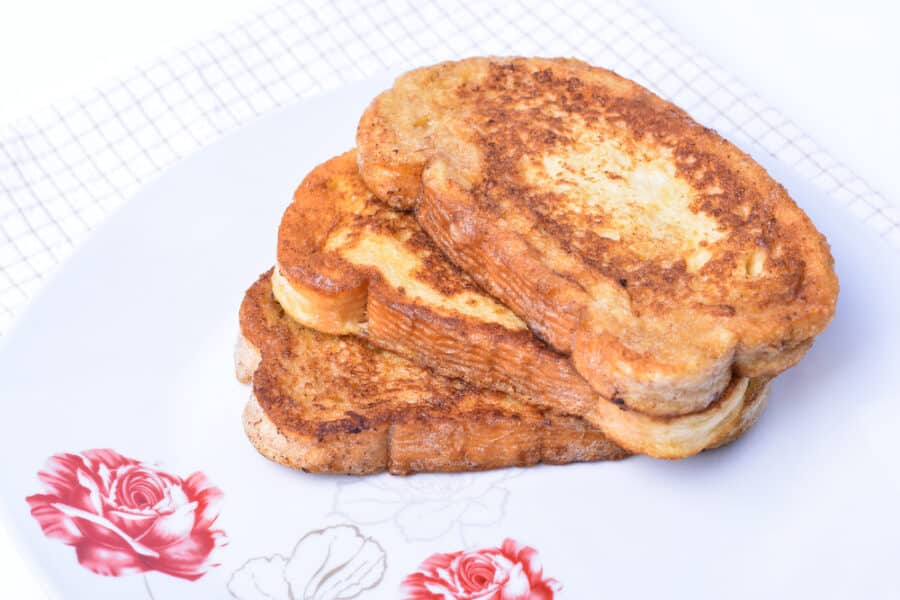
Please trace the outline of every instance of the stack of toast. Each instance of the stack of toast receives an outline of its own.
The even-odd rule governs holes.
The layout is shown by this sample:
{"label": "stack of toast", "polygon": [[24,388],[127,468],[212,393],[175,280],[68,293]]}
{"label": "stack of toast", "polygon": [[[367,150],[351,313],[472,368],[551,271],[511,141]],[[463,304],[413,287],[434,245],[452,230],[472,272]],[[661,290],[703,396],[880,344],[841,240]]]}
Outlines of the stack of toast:
{"label": "stack of toast", "polygon": [[755,422],[766,404],[771,379],[798,362],[834,315],[838,284],[827,242],[779,184],[748,156],[674,106],[627,79],[576,60],[491,57],[444,63],[408,72],[372,101],[358,123],[357,148],[317,166],[299,185],[278,229],[276,265],[247,291],[240,310],[241,335],[236,356],[238,379],[252,381],[253,393],[244,414],[245,429],[254,446],[269,459],[307,471],[343,473],[450,471],[616,459],[635,453],[678,459],[733,441]]}

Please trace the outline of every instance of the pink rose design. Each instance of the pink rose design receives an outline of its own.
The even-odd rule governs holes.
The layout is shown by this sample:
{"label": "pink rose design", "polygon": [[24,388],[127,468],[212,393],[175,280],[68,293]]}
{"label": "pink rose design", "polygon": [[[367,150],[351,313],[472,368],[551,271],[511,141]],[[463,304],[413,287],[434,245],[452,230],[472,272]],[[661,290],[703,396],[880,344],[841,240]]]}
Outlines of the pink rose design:
{"label": "pink rose design", "polygon": [[74,547],[80,564],[97,574],[111,576],[157,571],[188,580],[197,580],[208,570],[212,551],[226,542],[224,531],[212,529],[223,493],[198,472],[184,480],[107,449],[98,449],[76,454],[58,454],[50,458],[47,469],[38,474],[48,493],[29,496],[26,500],[45,535]]}
{"label": "pink rose design", "polygon": [[552,600],[561,587],[556,580],[543,578],[542,569],[535,549],[518,543],[511,539],[506,539],[500,548],[489,548],[471,552],[439,553],[433,555],[421,564],[418,571],[406,577],[403,582],[407,594],[407,600]]}

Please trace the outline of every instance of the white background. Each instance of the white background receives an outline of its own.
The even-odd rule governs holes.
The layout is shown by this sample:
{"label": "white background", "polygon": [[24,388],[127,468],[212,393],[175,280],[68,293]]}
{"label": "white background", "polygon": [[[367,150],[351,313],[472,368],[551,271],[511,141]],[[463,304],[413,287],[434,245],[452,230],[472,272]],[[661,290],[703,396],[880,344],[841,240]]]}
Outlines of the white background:
{"label": "white background", "polygon": [[[900,13],[893,3],[864,0],[853,2],[787,2],[780,0],[723,4],[712,0],[681,0],[675,3],[656,0],[648,3],[666,22],[703,52],[742,80],[819,141],[831,154],[849,165],[895,203],[900,202],[900,179],[895,175],[900,158],[900,43],[895,30]],[[159,0],[149,3],[91,0],[67,2],[61,0],[35,0],[22,3],[3,2],[0,18],[0,125],[117,75],[265,5],[265,0]],[[40,588],[16,553],[4,531],[0,530],[0,597],[21,600],[43,598]]]}

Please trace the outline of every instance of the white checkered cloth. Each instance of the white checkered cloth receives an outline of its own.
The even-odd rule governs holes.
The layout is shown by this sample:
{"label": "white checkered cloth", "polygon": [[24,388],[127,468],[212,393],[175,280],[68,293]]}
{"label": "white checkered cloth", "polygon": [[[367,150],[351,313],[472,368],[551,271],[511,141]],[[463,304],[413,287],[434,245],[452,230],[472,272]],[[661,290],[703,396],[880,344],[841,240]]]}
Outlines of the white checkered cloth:
{"label": "white checkered cloth", "polygon": [[574,56],[611,68],[683,107],[699,121],[739,143],[751,141],[806,176],[900,250],[900,213],[853,172],[830,156],[793,123],[679,37],[645,7],[626,0],[598,5],[575,1],[563,6],[551,0],[521,0],[510,3],[422,0],[415,2],[310,0],[294,2],[281,0],[237,25],[91,91],[11,124],[0,132],[0,335],[4,332],[51,268],[68,257],[81,238],[150,178],[235,129],[272,110],[310,95],[396,67],[410,67],[476,54]]}

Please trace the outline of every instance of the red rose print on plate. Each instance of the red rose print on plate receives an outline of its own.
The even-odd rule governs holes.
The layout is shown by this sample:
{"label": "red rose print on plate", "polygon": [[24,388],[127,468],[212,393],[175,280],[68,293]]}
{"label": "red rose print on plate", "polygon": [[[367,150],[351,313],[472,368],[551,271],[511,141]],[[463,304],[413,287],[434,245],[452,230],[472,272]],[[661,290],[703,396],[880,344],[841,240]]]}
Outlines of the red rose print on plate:
{"label": "red rose print on plate", "polygon": [[76,454],[58,454],[50,458],[47,468],[37,474],[46,487],[46,493],[29,496],[26,500],[45,535],[74,547],[79,563],[97,574],[111,576],[157,571],[188,580],[197,580],[208,570],[213,551],[225,543],[225,533],[213,528],[223,494],[199,472],[182,479],[108,449],[98,449]]}
{"label": "red rose print on plate", "polygon": [[441,553],[433,555],[421,564],[418,571],[406,577],[403,583],[407,593],[406,600],[551,600],[562,587],[556,580],[543,577],[536,550],[507,538],[499,548],[488,548],[469,552]]}

